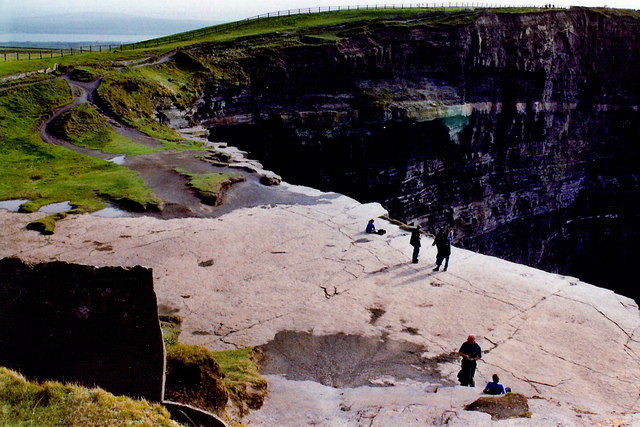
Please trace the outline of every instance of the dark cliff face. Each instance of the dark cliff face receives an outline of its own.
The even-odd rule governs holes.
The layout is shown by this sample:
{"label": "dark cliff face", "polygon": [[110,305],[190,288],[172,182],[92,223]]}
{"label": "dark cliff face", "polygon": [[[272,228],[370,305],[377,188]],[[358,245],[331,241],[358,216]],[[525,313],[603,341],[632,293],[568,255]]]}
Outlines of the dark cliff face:
{"label": "dark cliff face", "polygon": [[638,291],[629,287],[640,272],[634,261],[638,256],[640,152],[640,20],[633,16],[608,16],[598,11],[576,8],[532,14],[469,13],[463,25],[430,25],[424,22],[412,25],[378,25],[330,44],[297,46],[278,50],[266,50],[239,61],[247,79],[246,84],[227,85],[222,81],[208,86],[198,118],[211,126],[211,139],[224,140],[248,150],[288,181],[345,193],[363,202],[380,201],[396,219],[419,222],[432,232],[452,222],[459,246],[579,278],[638,298]]}

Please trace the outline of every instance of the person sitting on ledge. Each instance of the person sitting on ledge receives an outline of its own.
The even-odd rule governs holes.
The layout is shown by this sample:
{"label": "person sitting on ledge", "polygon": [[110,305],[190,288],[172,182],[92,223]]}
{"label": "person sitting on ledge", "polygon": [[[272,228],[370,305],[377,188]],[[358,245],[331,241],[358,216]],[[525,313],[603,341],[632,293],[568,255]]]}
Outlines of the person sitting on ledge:
{"label": "person sitting on ledge", "polygon": [[497,374],[492,374],[492,381],[488,382],[486,386],[483,391],[483,393],[493,395],[499,395],[504,394],[511,391],[510,388],[506,388],[501,384],[499,382],[499,378]]}
{"label": "person sitting on ledge", "polygon": [[366,227],[366,233],[377,234],[382,235],[386,233],[386,231],[382,229],[378,230],[376,230],[376,228],[374,224],[374,219],[370,219]]}

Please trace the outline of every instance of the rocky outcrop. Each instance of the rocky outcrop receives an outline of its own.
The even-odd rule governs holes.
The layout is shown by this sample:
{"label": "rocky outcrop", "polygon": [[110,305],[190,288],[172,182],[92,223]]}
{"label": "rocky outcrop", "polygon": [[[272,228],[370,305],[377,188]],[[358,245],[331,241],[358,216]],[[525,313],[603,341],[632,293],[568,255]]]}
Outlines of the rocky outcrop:
{"label": "rocky outcrop", "polygon": [[338,41],[331,43],[301,44],[280,49],[258,49],[237,61],[243,78],[230,82],[224,78],[209,82],[196,118],[211,127],[211,138],[240,146],[289,181],[344,193],[363,201],[380,201],[395,218],[423,223],[432,232],[449,223],[455,226],[457,245],[548,270],[567,273],[640,299],[638,292],[627,285],[640,273],[636,260],[640,217],[632,207],[640,203],[638,187],[640,152],[638,148],[640,111],[640,18],[635,12],[573,8],[521,14],[469,11],[452,14],[430,12],[410,22],[386,22],[362,28],[340,28]]}
{"label": "rocky outcrop", "polygon": [[[164,395],[164,349],[158,316],[158,311],[151,270],[137,266],[132,268],[112,267],[96,267],[59,262],[28,264],[16,258],[0,258],[0,365],[19,371],[28,378],[40,381],[51,380],[76,383],[89,387],[100,387],[112,393],[161,402]],[[111,251],[111,245],[101,245],[98,250]]]}
{"label": "rocky outcrop", "polygon": [[[160,311],[182,316],[180,342],[219,350],[264,345],[267,358],[274,351],[278,358],[268,365],[269,394],[260,410],[252,411],[242,424],[287,426],[318,425],[426,426],[430,425],[469,426],[553,426],[636,425],[640,420],[637,410],[640,393],[640,311],[630,299],[580,281],[454,247],[448,272],[433,272],[435,251],[428,236],[423,237],[419,264],[411,263],[410,232],[378,218],[375,223],[388,231],[384,236],[365,234],[366,221],[386,213],[378,204],[361,205],[344,196],[283,185],[315,199],[300,203],[284,203],[236,210],[214,219],[101,218],[89,215],[71,215],[59,223],[57,233],[47,237],[24,229],[24,225],[41,215],[0,212],[1,235],[0,256],[16,255],[32,261],[56,259],[69,262],[129,266],[143,264],[152,268]],[[504,384],[527,398],[531,418],[492,422],[489,414],[463,409],[480,396],[481,387],[496,372]],[[484,352],[476,374],[476,388],[453,385],[460,365],[456,352],[468,333],[475,333]]]}

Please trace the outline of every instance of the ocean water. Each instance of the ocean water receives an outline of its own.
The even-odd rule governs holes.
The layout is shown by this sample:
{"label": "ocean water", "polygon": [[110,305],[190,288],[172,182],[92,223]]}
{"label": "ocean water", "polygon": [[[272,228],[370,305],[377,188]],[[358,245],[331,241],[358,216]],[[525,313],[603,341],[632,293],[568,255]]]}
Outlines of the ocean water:
{"label": "ocean water", "polygon": [[53,33],[0,33],[0,45],[8,45],[25,47],[29,46],[48,47],[55,47],[57,48],[69,46],[110,45],[114,45],[132,43],[157,38],[163,36],[156,34],[75,34]]}

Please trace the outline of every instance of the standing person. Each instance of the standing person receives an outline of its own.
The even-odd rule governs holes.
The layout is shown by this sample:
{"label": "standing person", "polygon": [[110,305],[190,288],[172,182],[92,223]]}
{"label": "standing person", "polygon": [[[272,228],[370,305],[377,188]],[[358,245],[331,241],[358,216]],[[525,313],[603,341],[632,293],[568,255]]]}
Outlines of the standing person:
{"label": "standing person", "polygon": [[421,226],[417,225],[413,231],[412,230],[410,241],[410,245],[413,246],[412,263],[418,263],[418,258],[421,245],[420,238],[420,234]]}
{"label": "standing person", "polygon": [[448,227],[447,229],[443,229],[436,237],[433,242],[432,246],[437,246],[436,266],[432,271],[439,271],[441,265],[444,260],[445,262],[443,271],[447,271],[449,262],[449,258],[451,253],[451,245],[453,237],[453,227]]}
{"label": "standing person", "polygon": [[475,387],[474,377],[476,368],[477,361],[482,357],[482,351],[480,346],[476,342],[475,335],[469,335],[466,341],[461,346],[458,353],[462,358],[461,363],[461,369],[458,374],[458,378],[462,386]]}

